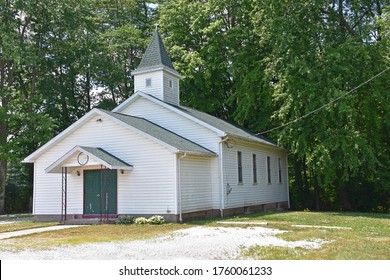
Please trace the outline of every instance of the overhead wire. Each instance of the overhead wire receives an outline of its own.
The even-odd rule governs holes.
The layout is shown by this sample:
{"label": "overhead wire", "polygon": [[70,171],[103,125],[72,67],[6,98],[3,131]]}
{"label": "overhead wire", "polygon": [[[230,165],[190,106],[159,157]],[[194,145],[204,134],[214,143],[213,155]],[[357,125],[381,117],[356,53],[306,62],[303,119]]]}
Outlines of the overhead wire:
{"label": "overhead wire", "polygon": [[357,90],[361,87],[367,84],[378,77],[385,73],[386,71],[390,70],[390,67],[389,67],[362,83],[356,87],[343,94],[321,106],[297,118],[286,123],[262,132],[256,133],[256,135],[261,135],[286,127],[303,119],[306,118],[311,115],[316,113],[321,110],[329,106],[348,95]]}

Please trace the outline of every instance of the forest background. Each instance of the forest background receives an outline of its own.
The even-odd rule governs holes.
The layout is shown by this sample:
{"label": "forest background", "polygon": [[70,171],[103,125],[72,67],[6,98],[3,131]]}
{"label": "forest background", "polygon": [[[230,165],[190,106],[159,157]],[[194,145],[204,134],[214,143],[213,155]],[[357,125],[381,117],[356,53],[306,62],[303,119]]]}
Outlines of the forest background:
{"label": "forest background", "polygon": [[290,193],[292,209],[335,210],[390,212],[390,0],[162,0],[158,1],[118,0],[0,0],[0,214],[31,211],[33,168],[32,164],[23,164],[21,160],[95,107],[111,109],[133,94],[133,80],[130,73],[138,65],[157,23],[176,70],[182,74],[181,89],[181,103],[234,122],[262,135],[272,138],[289,151]]}

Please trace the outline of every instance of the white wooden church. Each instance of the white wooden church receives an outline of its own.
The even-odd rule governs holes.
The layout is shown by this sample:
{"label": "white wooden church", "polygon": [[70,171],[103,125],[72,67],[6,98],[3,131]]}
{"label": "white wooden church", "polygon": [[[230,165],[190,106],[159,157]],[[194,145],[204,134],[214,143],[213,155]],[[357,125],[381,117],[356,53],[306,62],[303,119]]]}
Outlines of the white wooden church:
{"label": "white wooden church", "polygon": [[120,215],[146,216],[161,215],[169,221],[180,222],[193,217],[220,217],[238,214],[289,208],[287,152],[269,140],[257,136],[227,122],[202,112],[180,105],[179,74],[174,68],[159,34],[156,30],[139,66],[133,73],[135,81],[135,93],[112,111],[94,109],[26,158],[24,162],[34,164],[33,216],[39,221],[59,220],[73,222],[88,219],[113,219]]}

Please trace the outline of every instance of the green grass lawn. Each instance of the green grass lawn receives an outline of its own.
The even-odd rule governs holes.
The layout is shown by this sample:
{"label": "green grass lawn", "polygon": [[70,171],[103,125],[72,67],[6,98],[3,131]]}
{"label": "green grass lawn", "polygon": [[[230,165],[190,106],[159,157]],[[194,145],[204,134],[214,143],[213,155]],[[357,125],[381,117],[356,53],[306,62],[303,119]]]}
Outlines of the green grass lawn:
{"label": "green grass lawn", "polygon": [[[95,225],[71,228],[61,230],[38,233],[2,240],[0,240],[0,249],[10,249],[14,250],[33,249],[45,249],[62,245],[76,245],[86,243],[105,242],[128,241],[151,238],[158,236],[160,234],[168,234],[176,230],[188,227],[188,225],[182,224],[145,225],[125,225],[103,224],[101,225]],[[52,223],[48,223],[47,225],[52,225]]]}
{"label": "green grass lawn", "polygon": [[59,224],[54,222],[52,223],[37,223],[30,221],[20,221],[18,222],[14,222],[10,223],[0,224],[0,233],[10,232],[22,230],[29,229],[44,227],[51,226]]}
{"label": "green grass lawn", "polygon": [[[268,227],[281,229],[289,231],[277,236],[289,241],[322,239],[330,242],[323,245],[321,249],[315,250],[311,250],[300,248],[268,247],[261,247],[257,246],[244,250],[243,254],[254,259],[315,260],[390,260],[390,215],[386,214],[381,214],[330,212],[279,212],[275,213],[265,213],[242,216],[231,219],[233,221],[264,221],[268,222]],[[299,228],[292,227],[297,224],[302,225],[331,226],[347,227],[352,229]]]}
{"label": "green grass lawn", "polygon": [[[256,259],[299,260],[303,259],[316,260],[373,260],[390,259],[390,215],[378,214],[330,212],[278,212],[272,213],[268,212],[234,217],[223,219],[225,221],[263,221],[269,223],[266,227],[286,230],[287,232],[276,236],[289,241],[322,239],[328,241],[321,249],[310,250],[302,248],[268,247],[254,246],[243,250],[242,254],[246,257]],[[160,234],[168,234],[176,230],[193,226],[222,226],[216,223],[219,219],[193,221],[185,224],[166,224],[158,226],[150,225],[130,225],[126,226],[114,225],[98,225],[74,228],[57,231],[39,233],[0,241],[0,249],[41,249],[64,245],[73,245],[91,242],[102,242],[125,241],[155,237]],[[45,223],[18,222],[13,224],[0,225],[0,232],[43,226]],[[352,229],[298,228],[291,226],[296,224],[303,225],[332,226],[347,227]]]}

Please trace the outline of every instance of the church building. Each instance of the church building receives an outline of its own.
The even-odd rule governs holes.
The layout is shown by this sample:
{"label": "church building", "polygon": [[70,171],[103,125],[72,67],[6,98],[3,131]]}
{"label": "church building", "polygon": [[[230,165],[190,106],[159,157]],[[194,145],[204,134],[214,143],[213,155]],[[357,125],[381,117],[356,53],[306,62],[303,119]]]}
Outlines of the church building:
{"label": "church building", "polygon": [[37,221],[63,221],[76,223],[87,219],[105,221],[124,215],[143,216],[162,215],[167,221],[180,222],[196,217],[221,217],[239,214],[289,208],[287,152],[268,139],[258,136],[230,123],[200,111],[180,105],[180,75],[175,69],[159,34],[156,30],[138,68],[134,71],[135,93],[112,111],[93,109],[43,146],[25,158],[24,163],[34,163],[33,214]]}

